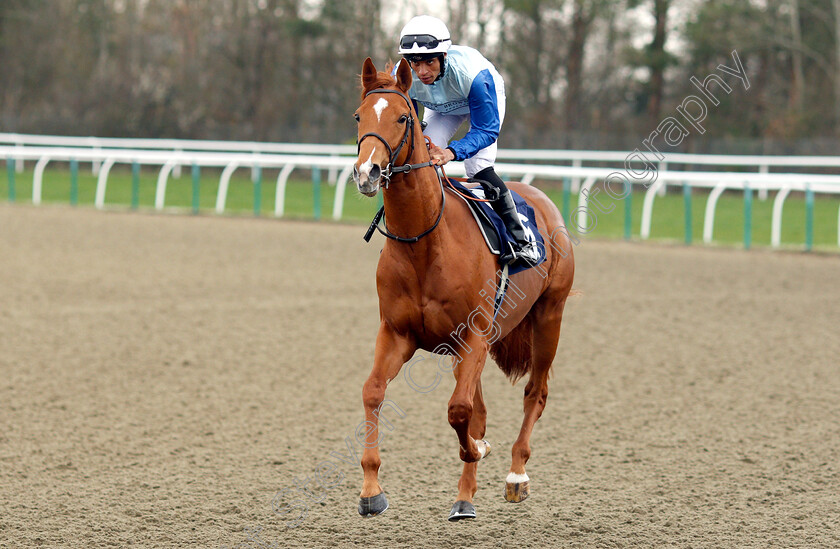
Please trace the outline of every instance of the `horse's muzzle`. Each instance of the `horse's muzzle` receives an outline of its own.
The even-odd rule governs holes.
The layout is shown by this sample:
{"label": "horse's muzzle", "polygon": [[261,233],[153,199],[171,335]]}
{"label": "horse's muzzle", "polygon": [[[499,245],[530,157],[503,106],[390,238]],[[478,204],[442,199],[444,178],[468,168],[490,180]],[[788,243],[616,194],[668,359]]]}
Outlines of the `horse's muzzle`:
{"label": "horse's muzzle", "polygon": [[361,170],[356,166],[354,166],[353,175],[354,180],[360,193],[369,197],[375,196],[379,188],[382,177],[382,172],[380,167],[376,164],[371,165],[366,163]]}

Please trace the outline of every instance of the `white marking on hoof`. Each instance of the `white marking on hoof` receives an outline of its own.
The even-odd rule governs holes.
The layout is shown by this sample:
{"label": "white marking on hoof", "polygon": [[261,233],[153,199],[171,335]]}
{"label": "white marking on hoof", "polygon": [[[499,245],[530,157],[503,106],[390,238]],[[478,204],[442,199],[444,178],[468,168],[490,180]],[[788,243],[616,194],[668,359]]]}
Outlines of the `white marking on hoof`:
{"label": "white marking on hoof", "polygon": [[382,111],[389,105],[388,101],[384,97],[379,99],[373,107],[376,113],[377,117],[377,121],[380,121]]}
{"label": "white marking on hoof", "polygon": [[477,449],[480,455],[480,460],[490,453],[491,445],[485,440],[476,440]]}
{"label": "white marking on hoof", "polygon": [[517,474],[511,471],[506,478],[505,482],[508,484],[521,484],[529,481],[529,477],[528,477],[527,473],[521,474]]}
{"label": "white marking on hoof", "polygon": [[528,498],[530,493],[529,478],[526,473],[520,474],[510,472],[506,478],[505,493],[505,499],[509,502],[518,503],[523,501]]}

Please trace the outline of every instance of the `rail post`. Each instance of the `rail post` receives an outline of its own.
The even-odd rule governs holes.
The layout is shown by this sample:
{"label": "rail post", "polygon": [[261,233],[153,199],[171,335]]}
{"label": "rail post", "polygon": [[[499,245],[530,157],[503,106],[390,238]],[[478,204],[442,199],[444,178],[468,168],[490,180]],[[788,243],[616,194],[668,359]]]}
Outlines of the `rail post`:
{"label": "rail post", "polygon": [[691,202],[692,188],[687,182],[683,182],[684,209],[685,225],[685,243],[689,245],[692,243],[692,206]]}
{"label": "rail post", "polygon": [[70,163],[70,203],[73,207],[78,205],[78,161],[75,159],[71,159],[69,165]]}
{"label": "rail post", "polygon": [[751,246],[751,228],[752,206],[752,189],[750,188],[748,183],[745,183],[744,192],[744,249],[749,250]]}
{"label": "rail post", "polygon": [[261,210],[262,186],[262,169],[260,165],[256,165],[253,169],[253,174],[255,177],[253,193],[254,193],[253,210],[255,217],[259,217]]}
{"label": "rail post", "polygon": [[200,209],[200,168],[197,163],[194,162],[191,167],[192,185],[192,214],[198,214]]}
{"label": "rail post", "polygon": [[571,184],[571,179],[568,177],[563,177],[563,215],[564,221],[568,223],[570,214],[570,206]]}
{"label": "rail post", "polygon": [[139,206],[140,166],[138,162],[134,161],[132,164],[132,179],[131,202],[131,209],[136,210],[140,207]]}
{"label": "rail post", "polygon": [[813,234],[814,212],[814,193],[810,186],[807,183],[805,188],[806,200],[806,231],[805,240],[806,251],[811,251],[813,247]]}
{"label": "rail post", "polygon": [[631,220],[632,212],[632,183],[629,183],[630,187],[630,191],[624,199],[624,240],[631,240],[632,230],[632,218]]}
{"label": "rail post", "polygon": [[312,172],[313,195],[314,207],[313,213],[314,219],[319,220],[321,216],[321,172],[320,168],[313,167]]}
{"label": "rail post", "polygon": [[15,202],[16,198],[15,177],[15,163],[16,165],[15,158],[7,157],[6,161],[7,165],[8,183],[8,202]]}

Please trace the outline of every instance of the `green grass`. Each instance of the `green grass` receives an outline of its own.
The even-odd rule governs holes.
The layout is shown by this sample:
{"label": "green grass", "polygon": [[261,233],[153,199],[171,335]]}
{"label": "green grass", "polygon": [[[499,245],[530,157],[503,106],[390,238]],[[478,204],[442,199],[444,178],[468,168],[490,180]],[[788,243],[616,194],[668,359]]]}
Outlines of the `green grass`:
{"label": "green grass", "polygon": [[[295,171],[287,184],[284,216],[289,218],[331,220],[336,187],[327,183],[327,170],[321,170],[321,184],[314,185],[310,170]],[[680,188],[671,187],[667,196],[655,198],[651,228],[651,239],[685,242],[685,200]],[[743,193],[723,193],[718,202],[713,237],[718,244],[744,246],[745,213]],[[597,196],[608,212],[599,211],[590,200],[591,230],[587,236],[617,239],[625,236],[625,202],[611,200],[602,192]],[[814,209],[813,243],[815,248],[837,251],[837,219],[840,198],[817,196]],[[782,242],[785,247],[804,249],[806,240],[806,204],[804,193],[791,193],[785,202],[782,227]],[[255,215],[255,187],[249,169],[243,168],[236,171],[230,183],[225,213]],[[45,172],[42,189],[42,202],[71,204],[71,172],[67,163],[52,163]],[[110,171],[105,201],[108,208],[133,206],[133,178],[130,166],[117,165]],[[169,176],[165,206],[189,212],[193,209],[193,182],[190,167],[184,167],[180,177]],[[753,192],[752,211],[752,247],[769,246],[773,198],[763,201]],[[346,189],[342,221],[369,222],[381,203],[381,198],[371,199],[361,196],[350,184]],[[199,183],[199,211],[207,213],[214,211],[221,170],[201,169]],[[259,202],[259,216],[273,216],[278,170],[265,169],[262,174]],[[707,190],[694,189],[691,196],[691,231],[692,243],[701,245]],[[153,208],[158,170],[146,169],[139,172],[136,206],[142,209]],[[78,205],[87,206],[94,204],[96,181],[88,164],[82,164],[78,171]],[[15,202],[32,203],[32,163],[28,163],[26,172],[13,174]],[[560,208],[572,212],[578,207],[576,193],[571,193],[569,206],[564,209],[562,184],[538,184]],[[639,238],[643,193],[635,191],[630,198],[631,238]],[[0,172],[0,200],[11,201],[8,168]]]}

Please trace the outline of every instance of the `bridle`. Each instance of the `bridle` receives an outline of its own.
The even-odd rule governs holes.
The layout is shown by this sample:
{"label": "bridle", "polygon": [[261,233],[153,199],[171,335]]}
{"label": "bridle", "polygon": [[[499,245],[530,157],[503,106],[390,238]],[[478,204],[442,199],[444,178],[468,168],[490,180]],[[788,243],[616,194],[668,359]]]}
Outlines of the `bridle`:
{"label": "bridle", "polygon": [[[413,110],[409,99],[404,94],[397,90],[387,89],[375,89],[365,93],[365,98],[370,95],[376,93],[391,93],[399,95],[406,103],[409,110],[409,117],[406,123],[405,130],[402,139],[394,151],[390,144],[380,134],[373,132],[369,132],[361,136],[357,142],[357,156],[360,151],[361,144],[364,139],[368,137],[374,137],[384,144],[389,156],[389,162],[381,176],[386,182],[385,187],[387,190],[391,175],[399,173],[406,173],[414,169],[431,166],[433,165],[431,161],[415,164],[405,164],[398,166],[394,166],[401,151],[408,141],[413,132],[414,122]],[[410,159],[414,150],[414,144],[412,140],[409,146],[409,150],[406,160]]]}
{"label": "bridle", "polygon": [[[414,164],[407,163],[414,153],[414,143],[411,139],[405,164],[395,166],[400,153],[413,134],[414,120],[413,110],[409,99],[400,91],[389,89],[374,89],[366,93],[364,98],[375,93],[391,93],[399,95],[406,103],[409,109],[409,117],[406,122],[405,129],[402,139],[394,151],[391,146],[382,136],[374,132],[369,132],[361,136],[357,142],[357,156],[359,153],[362,141],[368,137],[374,137],[384,144],[389,156],[389,162],[380,177],[385,180],[384,189],[388,189],[391,176],[395,174],[407,173],[415,169],[434,166],[431,160],[426,162]],[[432,232],[438,225],[442,218],[446,200],[442,180],[439,172],[435,170],[439,181],[442,197],[439,215],[432,226],[416,236],[408,238],[398,236],[388,231],[386,226],[384,230],[378,225],[384,214],[384,206],[382,206],[375,216],[364,238],[368,242],[375,228],[386,237],[400,242],[413,243]]]}

